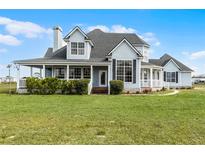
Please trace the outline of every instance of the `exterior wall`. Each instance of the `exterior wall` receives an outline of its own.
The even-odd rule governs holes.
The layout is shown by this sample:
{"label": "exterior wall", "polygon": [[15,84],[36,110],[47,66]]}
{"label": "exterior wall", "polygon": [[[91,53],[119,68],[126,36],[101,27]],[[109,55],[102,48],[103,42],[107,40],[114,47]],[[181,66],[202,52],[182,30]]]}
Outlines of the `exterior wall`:
{"label": "exterior wall", "polygon": [[143,60],[144,62],[148,62],[149,56],[149,47],[142,45],[134,45],[137,50],[140,51],[143,56]]}
{"label": "exterior wall", "polygon": [[192,85],[192,83],[191,72],[184,72],[180,71],[178,67],[177,68],[176,64],[171,61],[166,65],[165,64],[164,71],[169,72],[178,72],[178,83],[172,82],[166,82],[165,84],[170,87],[174,88],[179,87],[191,87]]}
{"label": "exterior wall", "polygon": [[[108,74],[108,67],[106,66],[93,66],[93,87],[99,87],[99,71],[102,70],[107,70],[107,76]],[[108,77],[107,78],[108,80]]]}
{"label": "exterior wall", "polygon": [[181,86],[184,87],[191,87],[192,85],[192,83],[191,72],[181,72]]}
{"label": "exterior wall", "polygon": [[[136,60],[136,83],[130,82],[124,82],[124,90],[127,91],[133,92],[141,90],[140,89],[140,72],[141,72],[139,68],[141,68],[141,61],[133,49],[125,42],[123,42],[112,54],[112,59],[121,60],[132,60],[132,63],[135,58]],[[132,65],[133,67],[133,64]]]}
{"label": "exterior wall", "polygon": [[125,42],[124,42],[122,43],[121,43],[119,47],[112,53],[112,59],[116,59],[120,60],[118,59],[127,60],[132,60],[138,58],[137,54],[135,53],[136,52],[132,50],[134,49],[131,49],[129,45]]}
{"label": "exterior wall", "polygon": [[[76,30],[70,37],[68,42],[67,45],[67,59],[88,59],[90,58],[91,46],[89,42],[85,41],[85,36],[78,30]],[[84,50],[85,54],[83,55],[71,55],[71,42],[83,42],[85,43],[84,47],[85,45],[85,52]]]}
{"label": "exterior wall", "polygon": [[178,83],[174,82],[165,82],[165,85],[168,87],[175,88],[176,87],[180,87],[181,85],[181,73],[179,69],[176,65],[176,64],[171,61],[168,63],[166,63],[168,64],[164,66],[164,71],[169,72],[178,72]]}

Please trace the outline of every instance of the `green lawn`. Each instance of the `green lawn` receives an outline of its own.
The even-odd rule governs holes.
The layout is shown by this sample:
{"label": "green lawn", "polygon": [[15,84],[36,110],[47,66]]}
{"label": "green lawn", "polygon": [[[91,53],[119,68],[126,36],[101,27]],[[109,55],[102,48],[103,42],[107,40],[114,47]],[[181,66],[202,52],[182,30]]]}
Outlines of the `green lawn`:
{"label": "green lawn", "polygon": [[[10,83],[12,84],[8,83],[0,83],[0,93],[9,93],[9,91],[10,89],[12,93],[16,91],[16,83],[14,82]],[[10,88],[11,85],[11,90]]]}
{"label": "green lawn", "polygon": [[0,143],[3,144],[205,144],[205,89],[199,89],[197,90],[182,90],[179,94],[172,96],[124,96],[126,95],[116,96],[95,95],[87,96],[73,96],[53,95],[49,96],[31,95],[16,95],[0,94]]}

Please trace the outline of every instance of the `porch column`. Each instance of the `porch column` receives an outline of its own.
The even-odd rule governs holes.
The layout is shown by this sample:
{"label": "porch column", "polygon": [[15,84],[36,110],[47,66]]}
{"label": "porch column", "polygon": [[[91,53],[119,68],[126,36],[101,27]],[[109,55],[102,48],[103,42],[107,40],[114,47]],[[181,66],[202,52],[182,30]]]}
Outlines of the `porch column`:
{"label": "porch column", "polygon": [[30,70],[30,77],[33,77],[33,67],[31,65]]}
{"label": "porch column", "polygon": [[40,78],[42,78],[42,69],[40,67]]}
{"label": "porch column", "polygon": [[42,77],[44,80],[45,76],[45,65],[43,65],[42,73]]}
{"label": "porch column", "polygon": [[111,74],[111,65],[108,65],[108,94],[110,94],[110,88]]}
{"label": "porch column", "polygon": [[90,74],[91,72],[90,82],[93,83],[93,65],[89,66],[91,67]]}
{"label": "porch column", "polygon": [[69,79],[69,65],[67,65],[67,75],[66,78],[68,82]]}
{"label": "porch column", "polygon": [[154,69],[150,68],[150,86],[152,89],[153,85],[153,70]]}
{"label": "porch column", "polygon": [[160,86],[163,87],[164,86],[163,73],[163,69],[160,69]]}
{"label": "porch column", "polygon": [[16,65],[17,73],[17,92],[20,87],[20,83],[19,85],[20,81],[20,65]]}

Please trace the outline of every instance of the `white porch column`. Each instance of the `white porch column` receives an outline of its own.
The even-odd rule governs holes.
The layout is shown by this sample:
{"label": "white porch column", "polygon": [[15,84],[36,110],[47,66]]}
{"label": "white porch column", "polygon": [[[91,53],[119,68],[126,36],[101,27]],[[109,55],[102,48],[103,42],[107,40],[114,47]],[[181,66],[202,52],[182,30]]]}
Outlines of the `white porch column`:
{"label": "white porch column", "polygon": [[108,65],[108,94],[110,94],[110,88],[111,74],[111,65]]}
{"label": "white porch column", "polygon": [[153,70],[154,69],[150,68],[150,86],[152,89],[153,85]]}
{"label": "white porch column", "polygon": [[164,86],[163,73],[163,69],[161,69],[160,72],[160,86],[163,87]]}
{"label": "white porch column", "polygon": [[40,68],[40,78],[42,78],[42,68]]}
{"label": "white porch column", "polygon": [[91,71],[91,75],[90,80],[92,84],[93,82],[93,65],[89,66],[91,67],[90,73]]}
{"label": "white porch column", "polygon": [[45,65],[43,65],[42,73],[42,77],[44,80],[45,76]]}
{"label": "white porch column", "polygon": [[17,71],[17,92],[20,87],[20,83],[19,85],[20,81],[20,65],[16,65]]}
{"label": "white porch column", "polygon": [[30,70],[30,77],[33,77],[33,67],[31,65]]}
{"label": "white porch column", "polygon": [[67,75],[66,78],[68,82],[69,79],[69,65],[67,65]]}

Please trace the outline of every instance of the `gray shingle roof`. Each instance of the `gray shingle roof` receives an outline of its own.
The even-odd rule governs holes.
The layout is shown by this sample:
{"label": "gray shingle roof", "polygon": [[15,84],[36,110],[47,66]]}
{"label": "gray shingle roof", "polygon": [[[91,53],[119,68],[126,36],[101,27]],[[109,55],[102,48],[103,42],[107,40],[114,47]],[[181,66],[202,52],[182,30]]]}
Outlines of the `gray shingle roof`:
{"label": "gray shingle roof", "polygon": [[127,39],[131,44],[142,44],[149,45],[135,34],[133,33],[106,33],[98,29],[95,29],[87,34],[87,35],[92,41],[94,45],[94,46],[91,51],[91,58],[101,58],[106,57],[107,54],[116,46],[123,40],[123,38]]}
{"label": "gray shingle roof", "polygon": [[149,62],[155,65],[162,66],[162,67],[166,65],[168,61],[169,62],[171,59],[180,67],[181,71],[194,71],[188,67],[174,58],[167,54],[165,54],[161,57],[159,58],[161,59],[149,59]]}
{"label": "gray shingle roof", "polygon": [[44,56],[45,57],[51,57],[53,53],[53,48],[48,48]]}

